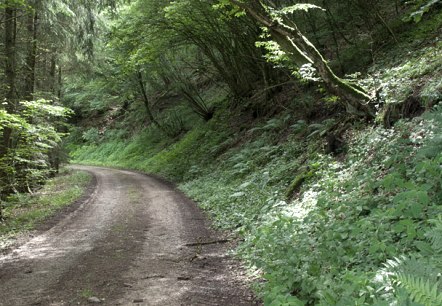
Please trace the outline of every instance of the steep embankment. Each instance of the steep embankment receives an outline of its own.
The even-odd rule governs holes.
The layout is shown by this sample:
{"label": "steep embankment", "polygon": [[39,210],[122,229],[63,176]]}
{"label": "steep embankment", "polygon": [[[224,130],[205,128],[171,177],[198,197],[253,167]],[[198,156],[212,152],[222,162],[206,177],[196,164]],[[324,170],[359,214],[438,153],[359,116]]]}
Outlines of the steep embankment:
{"label": "steep embankment", "polygon": [[[396,121],[399,113],[415,118],[399,120],[392,128],[383,128],[381,123],[352,122],[339,117],[317,117],[313,123],[295,119],[297,114],[286,112],[260,122],[241,122],[242,116],[220,107],[211,121],[196,123],[189,132],[175,140],[166,139],[154,128],[147,129],[129,139],[114,137],[104,138],[101,143],[75,147],[72,153],[74,162],[125,167],[159,174],[179,183],[182,190],[196,200],[213,218],[215,225],[229,230],[244,239],[237,251],[255,277],[265,278],[266,282],[256,282],[256,288],[266,303],[296,305],[308,304],[329,305],[358,305],[388,303],[404,304],[410,298],[422,304],[436,305],[442,300],[440,276],[442,194],[442,108],[436,105],[442,100],[442,43],[439,32],[410,53],[400,45],[372,67],[363,83],[383,88],[379,93],[385,103],[379,106],[386,126]],[[330,129],[340,130],[342,135],[327,144],[324,137]],[[308,93],[298,99],[309,99]]]}

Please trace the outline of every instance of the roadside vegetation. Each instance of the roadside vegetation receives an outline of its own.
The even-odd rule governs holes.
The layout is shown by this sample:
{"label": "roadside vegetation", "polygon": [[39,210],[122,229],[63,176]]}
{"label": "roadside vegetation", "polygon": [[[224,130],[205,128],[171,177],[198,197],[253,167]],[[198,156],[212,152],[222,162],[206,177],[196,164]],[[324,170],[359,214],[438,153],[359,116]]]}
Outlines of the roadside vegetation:
{"label": "roadside vegetation", "polygon": [[91,176],[88,172],[70,170],[64,167],[57,176],[49,180],[38,190],[31,194],[27,193],[17,193],[9,196],[3,203],[3,213],[4,221],[0,223],[0,249],[8,246],[8,244],[14,242],[13,238],[21,234],[34,230],[45,221],[59,212],[64,208],[71,205],[85,194],[86,188],[91,184]]}
{"label": "roadside vegetation", "polygon": [[3,208],[10,205],[9,197],[14,194],[35,193],[49,179],[57,173],[61,164],[67,160],[63,145],[63,137],[67,135],[68,128],[67,121],[73,114],[72,110],[64,106],[61,100],[64,72],[72,65],[84,65],[85,61],[91,54],[91,20],[85,16],[92,17],[92,10],[104,4],[93,3],[93,1],[54,1],[32,0],[6,0],[0,2],[0,151],[0,225],[8,221],[3,212]]}
{"label": "roadside vegetation", "polygon": [[[245,262],[256,281],[254,286],[266,305],[402,305],[439,305],[442,300],[440,236],[442,232],[441,206],[442,176],[442,108],[436,103],[442,99],[441,77],[442,42],[438,38],[421,49],[408,41],[382,54],[377,63],[369,68],[370,73],[357,81],[382,87],[383,105],[379,108],[375,123],[367,124],[362,118],[349,121],[346,114],[336,113],[337,101],[327,94],[322,95],[309,83],[302,85],[302,92],[285,104],[286,109],[255,119],[245,118],[244,114],[228,108],[228,96],[218,89],[210,88],[207,103],[218,107],[211,121],[198,120],[190,114],[182,118],[182,125],[188,132],[172,137],[166,137],[155,124],[134,133],[123,130],[123,126],[133,126],[129,120],[115,122],[115,128],[100,135],[97,129],[83,129],[81,145],[71,145],[73,162],[128,168],[159,174],[175,182],[209,214],[216,226],[229,230],[242,241],[235,252]],[[424,28],[417,27],[411,35],[428,35]],[[318,107],[322,108],[322,114],[312,114]],[[400,119],[406,107],[407,118]],[[180,106],[175,106],[171,113],[177,112]],[[301,104],[305,108],[296,112]]]}
{"label": "roadside vegetation", "polygon": [[[441,152],[442,108],[436,107],[421,118],[399,121],[391,130],[381,127],[367,128],[362,124],[346,132],[347,146],[345,155],[334,157],[324,152],[325,144],[318,135],[303,139],[309,130],[308,126],[299,131],[303,123],[288,124],[284,116],[275,118],[238,136],[228,135],[216,142],[203,141],[223,132],[203,125],[174,144],[158,150],[159,142],[146,143],[159,151],[144,151],[146,136],[128,141],[107,141],[97,146],[83,147],[74,152],[75,162],[130,168],[160,174],[178,182],[181,189],[200,204],[212,218],[216,226],[233,231],[234,235],[244,240],[236,251],[246,263],[257,280],[264,278],[265,282],[258,281],[255,287],[268,305],[302,305],[306,303],[325,305],[387,305],[396,301],[405,304],[412,294],[419,294],[416,305],[438,305],[441,294],[439,277],[441,248],[440,239],[442,233],[441,198],[442,157]],[[237,146],[220,155],[215,152],[227,144],[242,141],[241,146]],[[290,136],[281,143],[281,132],[290,132]]]}
{"label": "roadside vegetation", "polygon": [[174,182],[206,211],[215,226],[229,231],[240,242],[235,252],[248,268],[256,291],[266,305],[442,305],[442,105],[442,2],[437,0],[391,1],[267,1],[247,0],[174,1],[138,0],[129,2],[105,1],[96,6],[62,1],[71,12],[65,16],[87,23],[71,23],[81,27],[83,35],[76,45],[82,47],[73,58],[64,56],[56,65],[63,72],[56,100],[71,110],[69,135],[65,147],[74,163],[129,168],[160,175]]}

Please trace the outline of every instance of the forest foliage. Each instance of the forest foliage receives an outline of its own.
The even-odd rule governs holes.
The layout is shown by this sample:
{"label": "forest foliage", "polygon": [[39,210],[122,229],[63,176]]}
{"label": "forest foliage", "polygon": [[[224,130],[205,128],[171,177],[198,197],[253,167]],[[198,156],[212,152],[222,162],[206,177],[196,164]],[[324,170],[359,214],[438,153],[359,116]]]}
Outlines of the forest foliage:
{"label": "forest foliage", "polygon": [[440,150],[442,83],[442,2],[437,0],[390,1],[384,0],[307,1],[283,0],[141,0],[129,1],[10,0],[1,2],[2,80],[0,91],[4,102],[0,107],[0,194],[3,202],[14,193],[33,190],[55,171],[63,157],[62,136],[69,134],[66,146],[75,162],[119,166],[159,174],[176,182],[211,215],[216,225],[229,230],[244,240],[236,251],[256,278],[256,291],[267,305],[439,305],[442,298],[440,245],[441,161]]}
{"label": "forest foliage", "polygon": [[66,123],[72,113],[70,109],[64,106],[61,100],[64,73],[77,66],[88,66],[93,54],[93,41],[96,29],[94,15],[99,7],[107,6],[112,3],[101,1],[81,1],[5,0],[0,3],[1,14],[0,27],[1,51],[0,118],[0,220],[3,220],[2,207],[10,194],[24,192],[32,193],[42,185],[46,179],[58,171],[60,163],[67,160],[62,148],[62,137],[66,135],[68,130]]}

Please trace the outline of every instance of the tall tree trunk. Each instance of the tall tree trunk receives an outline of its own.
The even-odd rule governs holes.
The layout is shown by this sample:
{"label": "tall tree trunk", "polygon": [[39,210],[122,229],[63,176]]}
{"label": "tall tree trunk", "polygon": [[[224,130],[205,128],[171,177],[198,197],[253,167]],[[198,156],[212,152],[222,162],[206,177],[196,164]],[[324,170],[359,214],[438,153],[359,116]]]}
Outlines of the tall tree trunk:
{"label": "tall tree trunk", "polygon": [[318,74],[322,79],[328,91],[336,96],[340,97],[346,107],[347,112],[372,119],[376,114],[373,106],[369,104],[371,97],[360,88],[338,77],[329,66],[327,62],[319,51],[300,31],[295,23],[288,25],[278,20],[273,20],[267,12],[266,9],[259,0],[251,0],[246,3],[243,3],[237,0],[230,0],[231,3],[238,6],[243,9],[253,18],[258,22],[269,29],[270,33],[273,38],[294,62],[299,67],[305,64],[311,64],[316,70]]}
{"label": "tall tree trunk", "polygon": [[56,74],[57,70],[57,65],[56,67],[57,59],[56,50],[52,50],[51,59],[50,69],[49,74],[50,78],[49,83],[49,90],[52,95],[54,95],[56,94],[57,82],[57,78]]}
{"label": "tall tree trunk", "polygon": [[57,83],[58,87],[58,91],[57,96],[59,100],[60,102],[62,98],[62,88],[63,84],[62,79],[62,68],[60,64],[59,63],[58,70],[58,81]]}
{"label": "tall tree trunk", "polygon": [[5,52],[5,77],[8,88],[6,95],[8,102],[7,110],[11,111],[15,108],[14,101],[16,97],[16,75],[15,71],[16,61],[15,51],[16,47],[16,40],[15,42],[16,34],[15,35],[16,27],[16,8],[5,7],[5,19],[6,19],[4,36]]}
{"label": "tall tree trunk", "polygon": [[25,87],[24,98],[30,101],[34,99],[33,95],[35,88],[35,72],[36,64],[37,42],[37,36],[38,18],[37,7],[35,7],[33,12],[28,17],[27,24],[27,28],[29,37],[28,48],[28,53],[26,61],[26,72]]}
{"label": "tall tree trunk", "polygon": [[[16,104],[16,70],[15,72],[16,62],[16,9],[8,6],[4,10],[6,23],[5,24],[4,38],[5,54],[4,58],[5,60],[4,64],[5,68],[5,79],[7,87],[5,108],[8,113],[15,113]],[[8,153],[11,141],[12,129],[8,127],[4,127],[2,132],[0,144],[0,160],[3,164],[6,161],[3,160]],[[4,195],[4,187],[7,186],[7,174],[0,167],[0,202]]]}
{"label": "tall tree trunk", "polygon": [[[5,106],[7,112],[14,113],[16,106],[16,73],[15,69],[16,63],[16,56],[15,52],[16,46],[16,8],[5,7],[5,18],[7,21],[5,24],[4,40],[5,48],[5,76],[7,88],[6,97],[7,102]],[[12,130],[9,128],[4,128],[3,131],[2,140],[0,144],[0,158],[6,154],[9,146]]]}

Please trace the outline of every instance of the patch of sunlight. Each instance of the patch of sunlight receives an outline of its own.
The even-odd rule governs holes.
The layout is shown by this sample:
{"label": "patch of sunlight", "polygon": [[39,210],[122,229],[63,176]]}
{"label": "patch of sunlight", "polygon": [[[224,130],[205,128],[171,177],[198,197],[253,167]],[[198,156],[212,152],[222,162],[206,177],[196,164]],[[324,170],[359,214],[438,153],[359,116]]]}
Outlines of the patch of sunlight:
{"label": "patch of sunlight", "polygon": [[289,205],[285,207],[281,212],[284,215],[288,217],[293,218],[301,222],[312,210],[316,208],[320,192],[311,189],[303,193],[302,198],[298,199],[294,201]]}
{"label": "patch of sunlight", "polygon": [[92,248],[88,236],[84,235],[85,230],[76,230],[77,235],[72,238],[61,238],[55,241],[46,234],[40,235],[33,238],[28,242],[9,254],[0,257],[0,263],[13,262],[23,260],[33,260],[37,259],[44,260],[48,260],[54,258],[64,257],[68,254],[79,253],[92,250]]}
{"label": "patch of sunlight", "polygon": [[[380,289],[383,293],[384,298],[388,298],[387,297],[392,295],[394,291],[394,288],[390,277],[393,273],[387,271],[385,270],[387,269],[383,268],[377,271],[373,279],[373,282],[379,285]],[[397,305],[395,304],[389,304],[392,305]]]}

